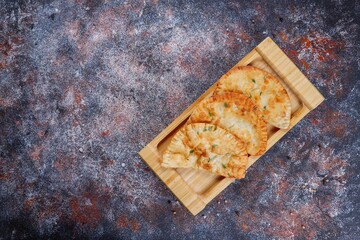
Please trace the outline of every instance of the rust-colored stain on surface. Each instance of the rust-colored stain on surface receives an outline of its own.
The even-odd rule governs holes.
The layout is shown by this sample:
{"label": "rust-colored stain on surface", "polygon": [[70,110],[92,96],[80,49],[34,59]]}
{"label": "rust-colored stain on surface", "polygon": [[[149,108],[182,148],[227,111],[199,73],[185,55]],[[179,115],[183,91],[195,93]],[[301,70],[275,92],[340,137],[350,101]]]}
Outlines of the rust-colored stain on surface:
{"label": "rust-colored stain on surface", "polygon": [[121,217],[119,217],[116,221],[117,226],[120,228],[130,228],[132,231],[137,232],[141,229],[140,223],[135,220],[130,220],[125,216]]}

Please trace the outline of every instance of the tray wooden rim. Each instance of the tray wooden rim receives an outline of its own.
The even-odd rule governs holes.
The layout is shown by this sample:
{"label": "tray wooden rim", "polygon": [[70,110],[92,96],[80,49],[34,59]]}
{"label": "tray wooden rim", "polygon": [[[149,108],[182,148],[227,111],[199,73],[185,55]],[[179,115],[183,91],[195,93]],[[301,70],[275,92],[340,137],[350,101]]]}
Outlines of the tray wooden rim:
{"label": "tray wooden rim", "polygon": [[[289,128],[285,130],[281,129],[271,136],[268,141],[267,151],[289,131],[294,126],[312,110],[316,108],[325,99],[315,87],[276,44],[271,38],[268,37],[257,46],[234,66],[241,66],[248,65],[256,55],[260,55],[265,62],[270,66],[303,103],[302,107],[292,115]],[[157,147],[159,143],[190,115],[195,106],[206,97],[215,89],[217,81],[195,101],[181,114],[159,134],[146,146],[138,153],[149,166],[165,184],[194,216],[204,209],[207,204],[235,180],[232,178],[224,178],[213,186],[203,194],[199,195],[195,192],[190,187],[176,170],[161,167],[160,163],[161,155],[158,151]],[[248,168],[260,158],[261,156],[254,157],[249,161]]]}

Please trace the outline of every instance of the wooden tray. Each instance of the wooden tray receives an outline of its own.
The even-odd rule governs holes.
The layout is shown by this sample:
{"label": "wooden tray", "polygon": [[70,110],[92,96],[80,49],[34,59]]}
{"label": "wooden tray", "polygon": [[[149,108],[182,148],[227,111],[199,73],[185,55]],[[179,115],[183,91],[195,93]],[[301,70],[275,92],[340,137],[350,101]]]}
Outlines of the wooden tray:
{"label": "wooden tray", "polygon": [[[139,153],[140,155],[150,167],[166,185],[187,208],[194,216],[203,210],[208,203],[236,179],[230,178],[226,178],[209,173],[201,170],[187,169],[169,169],[161,167],[160,162],[163,153],[170,141],[172,137],[180,128],[184,126],[193,109],[204,99],[211,96],[216,86],[215,82],[211,87],[192,104],[166,128],[145,147]],[[268,126],[268,136],[267,151],[278,141],[296,124],[308,113],[319,105],[325,99],[318,91],[278,46],[269,38],[267,38],[235,65],[240,66],[251,65],[265,70],[277,76],[287,90],[291,99],[292,107],[291,121],[289,129],[283,130],[274,127]],[[262,156],[249,158],[248,168]]]}

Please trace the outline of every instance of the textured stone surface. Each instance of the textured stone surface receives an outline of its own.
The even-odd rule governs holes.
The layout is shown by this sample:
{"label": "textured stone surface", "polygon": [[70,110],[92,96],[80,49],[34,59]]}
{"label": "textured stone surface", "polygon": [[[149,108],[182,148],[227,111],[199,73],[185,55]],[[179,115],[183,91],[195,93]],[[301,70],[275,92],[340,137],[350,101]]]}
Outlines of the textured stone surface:
{"label": "textured stone surface", "polygon": [[[157,239],[162,238],[215,239],[357,239],[360,235],[360,165],[359,161],[360,143],[359,135],[360,55],[360,5],[359,1],[332,1],[310,2],[277,1],[262,3],[255,1],[233,1],[225,3],[214,1],[198,1],[166,3],[157,0],[136,2],[100,1],[2,1],[0,5],[0,203],[0,239],[10,239],[59,237],[66,238],[110,238]],[[304,119],[250,169],[246,178],[233,184],[212,202],[195,218],[185,209],[140,158],[137,153],[142,148],[214,82],[266,36],[271,36],[322,93],[327,100]]]}

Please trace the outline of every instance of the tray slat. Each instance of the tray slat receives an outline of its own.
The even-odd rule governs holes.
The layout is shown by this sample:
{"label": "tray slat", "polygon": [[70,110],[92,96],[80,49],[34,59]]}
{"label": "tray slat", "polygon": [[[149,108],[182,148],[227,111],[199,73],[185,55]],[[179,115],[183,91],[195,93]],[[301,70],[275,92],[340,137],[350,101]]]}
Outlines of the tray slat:
{"label": "tray slat", "polygon": [[[192,214],[195,215],[205,208],[205,206],[236,179],[230,178],[226,178],[209,173],[201,170],[187,169],[169,169],[161,167],[160,162],[162,153],[166,148],[174,134],[183,126],[195,107],[204,99],[211,96],[217,84],[215,83],[203,94],[143,149],[139,153],[140,155],[150,167]],[[274,42],[269,38],[267,38],[233,67],[240,66],[250,65],[258,67],[270,72],[277,76],[287,90],[291,99],[292,111],[290,126],[287,130],[278,129],[268,125],[268,137],[267,151],[308,113],[322,102],[324,98],[310,82],[300,71]],[[248,168],[258,160],[261,156],[253,157],[249,157]]]}

